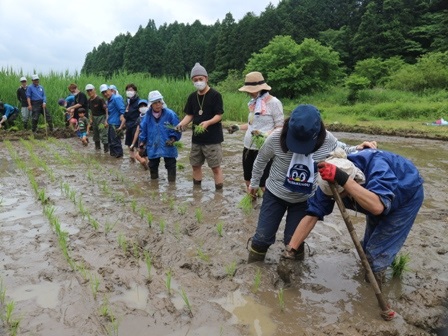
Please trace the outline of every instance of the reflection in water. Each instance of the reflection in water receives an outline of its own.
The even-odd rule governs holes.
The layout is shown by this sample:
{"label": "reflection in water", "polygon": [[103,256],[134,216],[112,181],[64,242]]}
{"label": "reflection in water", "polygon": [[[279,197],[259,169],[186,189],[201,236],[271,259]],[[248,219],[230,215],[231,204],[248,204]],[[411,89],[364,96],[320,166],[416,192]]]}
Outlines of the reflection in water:
{"label": "reflection in water", "polygon": [[59,284],[48,282],[38,283],[40,284],[30,285],[26,285],[19,287],[15,288],[10,291],[8,289],[8,296],[12,297],[16,301],[21,301],[26,300],[35,299],[38,305],[44,308],[56,308],[58,304],[58,298],[59,292],[61,285]]}

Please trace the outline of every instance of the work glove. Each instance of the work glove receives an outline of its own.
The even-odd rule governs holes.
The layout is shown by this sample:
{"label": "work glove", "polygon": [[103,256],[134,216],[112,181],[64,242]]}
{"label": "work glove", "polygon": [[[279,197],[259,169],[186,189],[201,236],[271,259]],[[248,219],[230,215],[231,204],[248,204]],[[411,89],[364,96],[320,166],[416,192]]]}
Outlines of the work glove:
{"label": "work glove", "polygon": [[318,170],[322,179],[329,182],[333,183],[335,182],[339,184],[340,186],[344,186],[347,181],[349,177],[349,175],[335,165],[327,162],[321,162],[316,166],[318,166]]}
{"label": "work glove", "polygon": [[234,124],[227,128],[229,134],[232,134],[240,129],[240,127],[238,125]]}
{"label": "work glove", "polygon": [[292,259],[292,260],[296,259],[296,256],[298,251],[290,246],[291,245],[286,245],[285,249],[282,255],[281,256],[282,259]]}
{"label": "work glove", "polygon": [[165,144],[170,147],[174,146],[174,142],[177,140],[173,138],[169,138],[171,139],[167,140]]}

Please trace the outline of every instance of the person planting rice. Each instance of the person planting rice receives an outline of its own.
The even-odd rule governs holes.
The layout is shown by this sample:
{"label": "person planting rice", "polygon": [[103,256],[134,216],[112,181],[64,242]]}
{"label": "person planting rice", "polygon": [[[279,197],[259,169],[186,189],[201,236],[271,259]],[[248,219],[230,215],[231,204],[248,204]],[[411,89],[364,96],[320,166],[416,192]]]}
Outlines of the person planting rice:
{"label": "person planting rice", "polygon": [[[348,153],[366,147],[376,148],[376,142],[364,142],[357,146],[348,146],[340,142],[329,132],[325,128],[318,109],[312,105],[299,105],[292,113],[290,118],[286,119],[283,128],[275,131],[267,138],[254,163],[249,189],[249,193],[256,196],[265,167],[271,159],[272,165],[266,185],[255,234],[250,239],[248,262],[264,261],[268,248],[275,242],[276,234],[283,216],[287,212],[283,242],[287,247],[299,222],[307,213],[307,200],[314,192],[316,188],[317,171],[315,162],[325,159],[336,147],[343,146]],[[304,245],[302,240],[291,256],[302,261],[304,257]]]}
{"label": "person planting rice", "polygon": [[14,125],[14,121],[17,117],[19,112],[18,108],[0,101],[0,117],[1,115],[0,122],[0,128],[2,128],[7,122],[8,126],[12,126]]}
{"label": "person planting rice", "polygon": [[336,183],[345,207],[364,213],[366,217],[366,227],[362,247],[380,288],[385,279],[385,271],[392,263],[395,257],[403,245],[412,227],[424,199],[423,180],[414,164],[406,158],[387,151],[372,149],[368,149],[352,153],[347,156],[339,151],[329,158],[317,165],[320,176],[318,180],[319,187],[314,195],[309,199],[306,214],[300,222],[285,250],[284,257],[293,258],[298,248],[314,227],[318,220],[323,220],[323,216],[331,214],[335,203],[328,183]]}
{"label": "person planting rice", "polygon": [[[139,148],[146,146],[146,150],[149,161],[149,167],[151,179],[159,179],[159,168],[160,160],[163,156],[167,171],[169,183],[176,181],[176,159],[178,155],[177,147],[173,144],[180,139],[181,133],[171,128],[175,125],[178,125],[179,120],[175,112],[164,106],[163,97],[159,91],[150,91],[148,97],[149,109],[144,116],[140,125]],[[172,127],[165,127],[169,125]]]}
{"label": "person planting rice", "polygon": [[[227,129],[231,134],[239,130],[245,130],[244,145],[242,156],[243,172],[246,188],[249,188],[252,172],[253,164],[264,141],[265,137],[269,135],[277,128],[282,128],[284,121],[283,107],[281,102],[275,97],[271,96],[269,92],[271,88],[265,81],[263,75],[259,72],[251,72],[246,75],[245,80],[245,84],[238,90],[247,93],[251,98],[248,104],[249,109],[248,122],[242,125],[233,125]],[[260,187],[264,190],[266,181],[272,162],[271,160],[265,167],[262,178],[260,180]],[[261,144],[256,142],[261,139]]]}
{"label": "person planting rice", "polygon": [[[138,109],[140,114],[136,122],[137,126],[135,132],[133,140],[130,147],[133,151],[137,144],[138,146],[138,141],[140,133],[140,125],[142,120],[145,116],[148,109],[148,101],[144,99],[140,99],[138,103]],[[142,147],[139,147],[135,154],[135,159],[142,165],[145,170],[149,169],[148,163],[148,159],[147,155],[146,146],[143,145]]]}
{"label": "person planting rice", "polygon": [[214,175],[215,189],[219,190],[223,188],[223,174],[221,166],[222,160],[222,143],[224,140],[221,120],[224,112],[222,97],[220,93],[212,88],[208,84],[208,75],[206,69],[197,62],[191,71],[191,78],[196,91],[189,95],[184,110],[186,115],[176,127],[177,131],[182,131],[192,120],[193,124],[193,129],[192,142],[190,156],[190,161],[193,171],[193,181],[194,185],[201,185],[202,179],[202,167],[206,159]]}

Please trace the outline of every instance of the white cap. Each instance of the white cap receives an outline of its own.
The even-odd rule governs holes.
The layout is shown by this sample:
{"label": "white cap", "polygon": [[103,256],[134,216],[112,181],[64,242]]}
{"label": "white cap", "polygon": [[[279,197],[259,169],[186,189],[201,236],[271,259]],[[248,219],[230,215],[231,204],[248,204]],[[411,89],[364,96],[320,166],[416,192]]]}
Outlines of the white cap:
{"label": "white cap", "polygon": [[163,102],[163,97],[159,91],[157,90],[153,91],[150,91],[148,96],[148,100],[150,104],[156,101],[162,100]]}
{"label": "white cap", "polygon": [[39,76],[37,74],[33,74],[32,76],[32,80],[39,80]]}
{"label": "white cap", "polygon": [[26,77],[21,77],[20,80],[20,82],[27,81]]}
{"label": "white cap", "polygon": [[117,87],[116,86],[112,84],[112,85],[109,86],[109,89],[117,91]]}
{"label": "white cap", "polygon": [[109,88],[107,84],[102,84],[99,89],[101,93],[108,90]]}
{"label": "white cap", "polygon": [[92,90],[96,88],[91,84],[87,84],[85,88],[86,92],[88,90]]}

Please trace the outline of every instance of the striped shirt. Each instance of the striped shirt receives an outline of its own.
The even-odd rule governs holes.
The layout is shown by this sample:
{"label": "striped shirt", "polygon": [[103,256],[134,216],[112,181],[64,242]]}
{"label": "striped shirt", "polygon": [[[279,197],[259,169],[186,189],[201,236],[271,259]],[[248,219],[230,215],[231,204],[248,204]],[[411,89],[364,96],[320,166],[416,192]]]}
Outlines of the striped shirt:
{"label": "striped shirt", "polygon": [[[293,153],[290,151],[284,153],[280,145],[280,141],[281,129],[277,129],[266,139],[264,144],[260,150],[254,164],[252,172],[252,178],[250,184],[251,188],[257,188],[263,173],[265,167],[272,158],[273,161],[268,178],[266,182],[266,187],[272,194],[285,201],[291,203],[297,203],[306,201],[309,197],[313,195],[317,187],[317,172],[316,170],[312,194],[304,194],[291,191],[285,187],[284,184]],[[322,146],[317,151],[313,153],[313,159],[317,162],[324,160],[338,146],[342,148],[348,153],[355,150],[357,146],[348,146],[344,143],[338,141],[331,133],[327,131],[325,140]]]}

